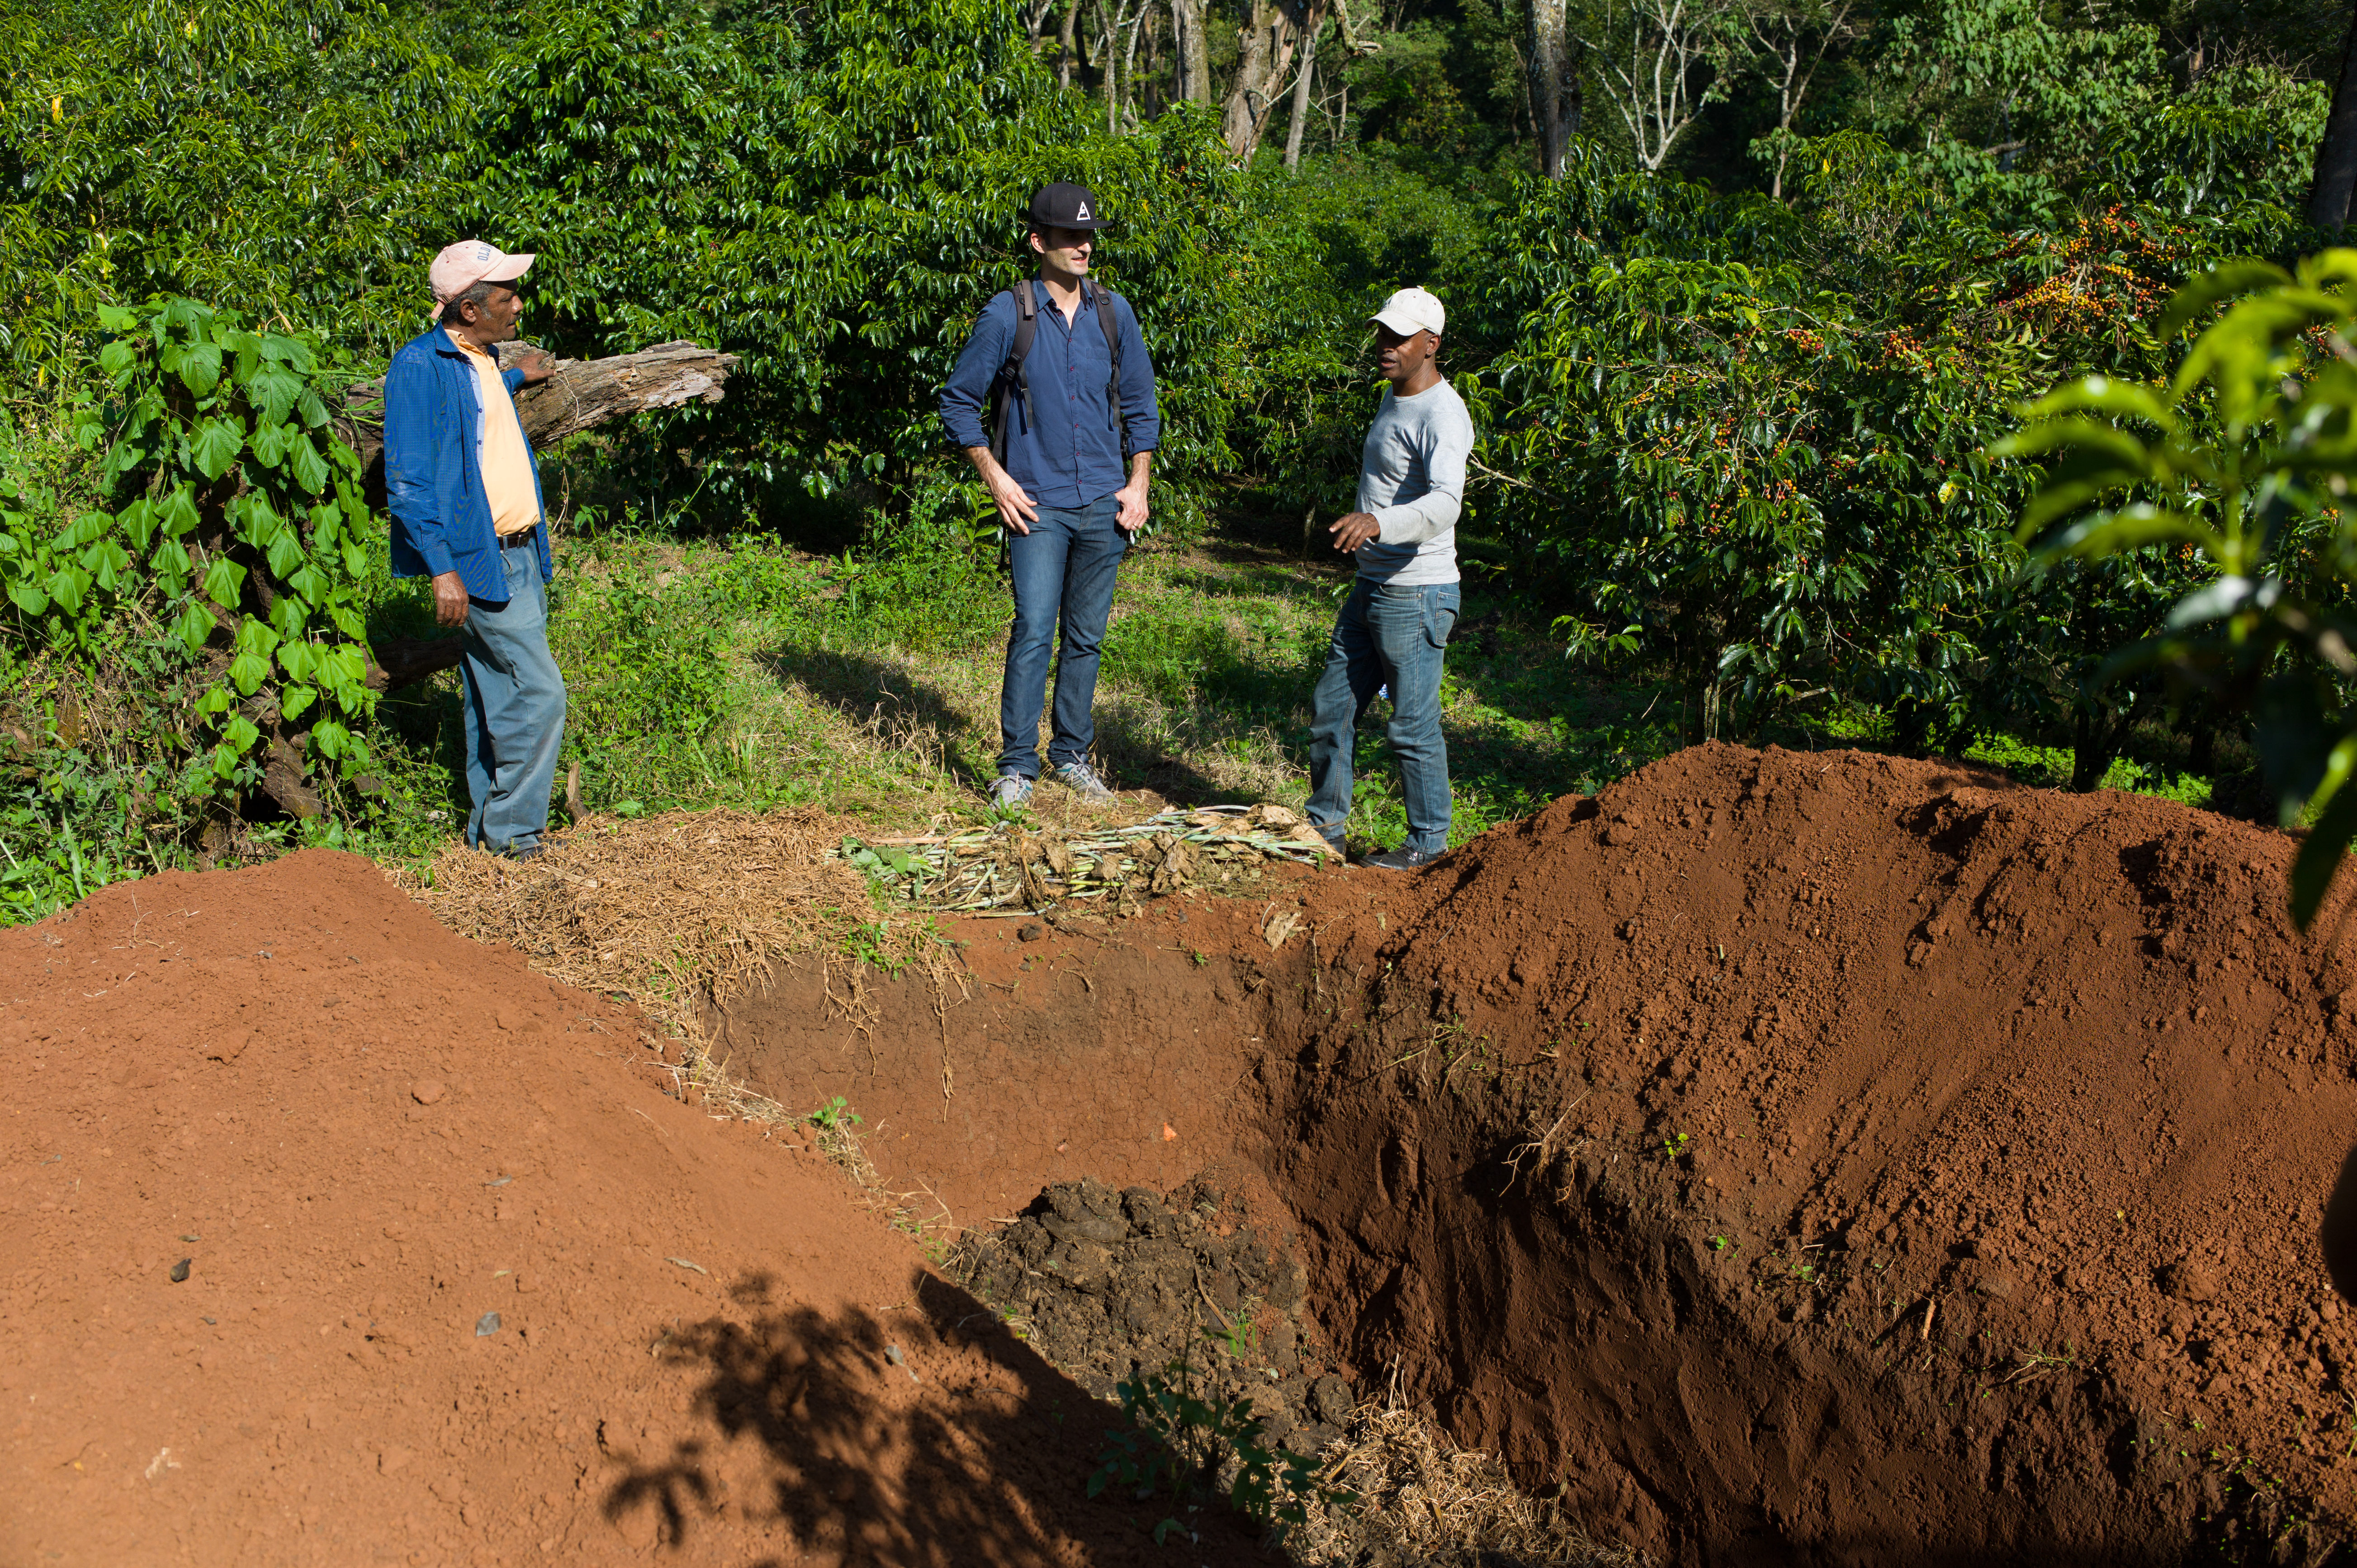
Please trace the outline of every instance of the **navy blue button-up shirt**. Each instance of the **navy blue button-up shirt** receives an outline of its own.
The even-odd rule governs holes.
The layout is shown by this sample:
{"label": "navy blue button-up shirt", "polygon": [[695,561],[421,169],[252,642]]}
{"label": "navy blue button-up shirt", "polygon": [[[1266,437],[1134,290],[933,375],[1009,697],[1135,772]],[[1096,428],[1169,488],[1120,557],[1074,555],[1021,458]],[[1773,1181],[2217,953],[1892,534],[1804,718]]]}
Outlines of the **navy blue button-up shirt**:
{"label": "navy blue button-up shirt", "polygon": [[[1010,387],[1005,468],[1036,504],[1054,508],[1082,507],[1119,490],[1127,479],[1107,393],[1112,359],[1093,304],[1084,296],[1068,321],[1049,300],[1044,285],[1034,284],[1038,322],[1027,365],[1036,426],[1026,417],[1022,399]],[[952,444],[961,448],[991,446],[988,422],[990,389],[1012,346],[1018,321],[1013,294],[1004,291],[986,304],[940,399],[941,417]],[[1158,446],[1159,422],[1151,361],[1130,306],[1116,295],[1113,309],[1122,345],[1121,410],[1132,454]]]}

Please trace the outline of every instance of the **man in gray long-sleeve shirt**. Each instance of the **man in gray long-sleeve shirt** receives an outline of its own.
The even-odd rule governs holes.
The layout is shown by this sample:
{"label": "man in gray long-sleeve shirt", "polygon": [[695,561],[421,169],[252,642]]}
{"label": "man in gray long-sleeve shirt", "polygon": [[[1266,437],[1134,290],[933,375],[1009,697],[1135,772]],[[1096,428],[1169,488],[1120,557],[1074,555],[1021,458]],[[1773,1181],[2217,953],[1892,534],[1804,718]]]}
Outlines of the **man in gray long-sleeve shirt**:
{"label": "man in gray long-sleeve shirt", "polygon": [[1357,721],[1383,686],[1389,686],[1394,713],[1387,733],[1400,768],[1409,834],[1398,850],[1367,855],[1361,864],[1386,869],[1411,869],[1434,860],[1448,848],[1451,800],[1438,695],[1443,656],[1460,601],[1454,540],[1474,432],[1465,405],[1434,363],[1447,314],[1440,301],[1422,287],[1395,292],[1375,316],[1379,363],[1390,384],[1365,442],[1356,510],[1331,525],[1336,549],[1357,558],[1358,577],[1339,615],[1327,663],[1313,697],[1308,820],[1340,851],[1352,800],[1352,752]]}

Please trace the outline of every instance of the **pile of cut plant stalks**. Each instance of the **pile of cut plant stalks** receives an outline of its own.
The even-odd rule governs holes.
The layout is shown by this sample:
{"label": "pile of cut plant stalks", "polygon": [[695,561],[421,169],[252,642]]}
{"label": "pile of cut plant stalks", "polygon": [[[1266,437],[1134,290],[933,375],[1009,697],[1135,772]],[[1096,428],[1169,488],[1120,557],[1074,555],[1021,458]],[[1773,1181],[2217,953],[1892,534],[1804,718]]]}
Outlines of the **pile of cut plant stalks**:
{"label": "pile of cut plant stalks", "polygon": [[866,876],[878,899],[901,907],[983,918],[1018,918],[1083,901],[1119,914],[1192,886],[1216,892],[1239,890],[1276,862],[1312,865],[1338,853],[1315,830],[1288,810],[1265,805],[1170,810],[1134,824],[1070,830],[1030,827],[1011,820],[948,833],[867,841],[846,834],[833,854]]}

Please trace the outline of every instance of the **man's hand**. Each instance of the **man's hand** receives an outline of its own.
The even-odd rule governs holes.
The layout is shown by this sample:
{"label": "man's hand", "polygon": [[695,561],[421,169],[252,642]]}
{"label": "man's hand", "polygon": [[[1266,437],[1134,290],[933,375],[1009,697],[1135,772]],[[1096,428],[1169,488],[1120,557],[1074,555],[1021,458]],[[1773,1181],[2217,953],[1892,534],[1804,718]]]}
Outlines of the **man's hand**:
{"label": "man's hand", "polygon": [[531,385],[545,381],[554,374],[556,368],[556,360],[544,349],[533,349],[518,357],[514,365],[523,372],[524,384]]}
{"label": "man's hand", "polygon": [[464,626],[468,614],[469,597],[458,572],[451,571],[436,575],[432,580],[435,594],[436,623],[442,627],[455,628]]}
{"label": "man's hand", "polygon": [[985,446],[973,446],[963,450],[989,490],[1003,525],[1015,534],[1028,535],[1030,523],[1037,521],[1038,505],[1010,477]]}
{"label": "man's hand", "polygon": [[1119,506],[1116,521],[1120,530],[1133,535],[1147,522],[1149,514],[1146,479],[1140,474],[1115,494]]}
{"label": "man's hand", "polygon": [[1037,520],[1038,505],[1001,467],[985,478],[1003,525],[1016,534],[1026,535],[1030,532],[1029,524]]}
{"label": "man's hand", "polygon": [[1364,544],[1378,538],[1381,524],[1373,515],[1364,512],[1354,512],[1346,515],[1329,527],[1329,533],[1334,534],[1334,546],[1338,551],[1352,554]]}

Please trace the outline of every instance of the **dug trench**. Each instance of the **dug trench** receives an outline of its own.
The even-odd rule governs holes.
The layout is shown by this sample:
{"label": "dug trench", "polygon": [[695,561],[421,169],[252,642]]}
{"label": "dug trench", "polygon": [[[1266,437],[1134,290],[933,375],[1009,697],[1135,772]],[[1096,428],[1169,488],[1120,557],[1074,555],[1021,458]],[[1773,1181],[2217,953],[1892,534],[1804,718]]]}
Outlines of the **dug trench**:
{"label": "dug trench", "polygon": [[733,1071],[787,1105],[851,1107],[886,1186],[918,1220],[963,1238],[951,1261],[974,1291],[1094,1393],[1205,1326],[1270,1336],[1247,1373],[1274,1425],[1315,1446],[1349,1391],[1413,1403],[1593,1532],[1672,1563],[2317,1563],[2343,1556],[2357,1453],[2357,1336],[2326,1277],[2318,1227],[2357,1123],[2357,991],[2343,901],[2302,937],[2282,913],[2292,838],[2146,797],[2038,792],[1961,766],[1708,746],[1485,835],[1414,877],[1333,870],[1281,883],[1273,899],[1170,898],[1133,918],[955,923],[963,985],[881,980],[847,1020],[806,972],[721,997],[711,1023]]}

